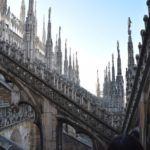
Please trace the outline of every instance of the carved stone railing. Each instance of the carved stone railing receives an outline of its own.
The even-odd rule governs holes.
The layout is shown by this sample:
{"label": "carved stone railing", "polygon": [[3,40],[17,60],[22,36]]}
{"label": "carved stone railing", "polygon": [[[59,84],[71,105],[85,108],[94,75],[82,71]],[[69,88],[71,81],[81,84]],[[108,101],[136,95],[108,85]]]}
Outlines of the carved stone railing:
{"label": "carved stone railing", "polygon": [[83,88],[73,82],[68,80],[67,78],[62,75],[58,74],[55,70],[51,71],[49,70],[51,69],[46,68],[46,65],[37,60],[32,63],[30,63],[30,61],[25,59],[23,50],[17,48],[16,44],[14,43],[11,45],[5,41],[0,41],[1,42],[1,46],[0,47],[4,47],[3,48],[6,53],[7,54],[20,63],[25,67],[26,67],[40,78],[46,80],[51,80],[51,85],[57,89],[58,90],[62,92],[73,100],[81,105],[86,109],[92,112],[96,109],[92,107],[93,100],[94,101],[98,100],[96,99],[98,98]]}
{"label": "carved stone railing", "polygon": [[[148,74],[150,71],[150,19],[149,17],[145,15],[144,18],[145,26],[145,30],[142,30],[141,32],[142,40],[142,44],[143,45],[139,44],[139,56],[137,56],[137,62],[138,62],[133,84],[132,89],[130,96],[128,105],[125,118],[122,129],[122,132],[126,133],[130,130],[131,126],[132,125],[134,120],[134,116],[140,100],[141,99],[141,95],[144,87],[144,85],[147,79],[148,75]],[[150,0],[148,0],[149,13],[150,15]]]}
{"label": "carved stone railing", "polygon": [[108,119],[106,114],[102,112],[101,117],[98,117],[98,115],[94,114],[92,109],[91,109],[89,105],[90,104],[86,105],[86,102],[94,100],[91,94],[88,98],[87,96],[87,92],[83,89],[73,84],[66,81],[56,73],[55,74],[52,72],[46,71],[46,68],[42,70],[42,69],[35,65],[30,63],[25,63],[26,61],[24,60],[23,53],[19,52],[16,48],[1,40],[0,45],[0,64],[3,69],[8,72],[15,76],[17,78],[24,82],[25,85],[32,90],[39,92],[42,95],[48,99],[52,102],[58,107],[62,109],[68,113],[74,118],[75,118],[81,123],[83,123],[87,125],[95,134],[102,135],[106,138],[110,140],[112,139],[112,138],[115,134],[119,134],[119,132],[117,131],[109,125],[107,121]]}
{"label": "carved stone railing", "polygon": [[0,131],[7,128],[8,127],[15,125],[19,123],[27,120],[31,120],[34,121],[35,119],[35,113],[31,106],[30,105],[22,104],[18,107],[18,110],[11,109],[13,108],[8,104],[10,103],[6,103],[2,106],[0,106]]}

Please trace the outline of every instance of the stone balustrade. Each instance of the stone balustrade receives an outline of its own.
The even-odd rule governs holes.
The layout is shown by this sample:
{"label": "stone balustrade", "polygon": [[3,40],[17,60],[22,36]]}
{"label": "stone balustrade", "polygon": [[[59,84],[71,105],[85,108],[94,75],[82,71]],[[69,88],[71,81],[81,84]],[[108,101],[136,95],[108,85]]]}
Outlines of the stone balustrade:
{"label": "stone balustrade", "polygon": [[[24,56],[24,52],[19,50],[15,44],[11,45],[8,42],[4,41],[0,41],[0,63],[3,68],[10,73],[11,73],[21,80],[25,83],[27,87],[38,92],[45,97],[50,100],[59,107],[67,112],[70,117],[74,118],[81,122],[85,124],[92,129],[94,133],[104,137],[105,139],[110,140],[115,134],[119,134],[119,131],[115,130],[114,128],[110,126],[109,122],[108,115],[106,115],[104,111],[99,110],[99,115],[96,113],[94,104],[92,105],[97,98],[93,95],[91,94],[83,88],[72,82],[69,82],[66,78],[54,71],[47,71],[50,69],[45,67],[44,64],[38,63],[40,62],[33,63],[32,64],[30,60],[26,60]],[[66,93],[63,92],[65,91]]]}
{"label": "stone balustrade", "polygon": [[75,102],[76,102],[85,109],[93,113],[99,117],[103,115],[106,116],[106,115],[102,113],[104,112],[99,110],[99,113],[96,114],[95,107],[92,107],[92,103],[94,103],[97,99],[98,98],[83,88],[76,84],[70,81],[62,75],[58,74],[55,70],[51,71],[50,70],[49,68],[46,68],[46,65],[39,61],[36,61],[31,64],[29,60],[25,60],[24,53],[22,50],[17,48],[17,45],[13,44],[11,45],[6,41],[0,41],[0,49],[13,59],[20,63],[22,65],[27,68],[41,79],[46,81],[46,82],[50,84],[59,91],[66,95],[67,96],[72,100]]}
{"label": "stone balustrade", "polygon": [[30,120],[34,121],[35,119],[35,113],[31,106],[30,105],[22,104],[18,107],[18,110],[12,108],[9,104],[10,103],[6,103],[1,107],[0,108],[0,130],[3,130],[5,128],[21,122],[26,120]]}

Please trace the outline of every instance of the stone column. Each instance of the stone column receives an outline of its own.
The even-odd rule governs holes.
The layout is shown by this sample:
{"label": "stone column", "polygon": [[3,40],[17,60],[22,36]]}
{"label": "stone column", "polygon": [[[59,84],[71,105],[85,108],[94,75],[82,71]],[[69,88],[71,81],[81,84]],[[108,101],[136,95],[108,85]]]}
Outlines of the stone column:
{"label": "stone column", "polygon": [[56,132],[57,120],[56,116],[57,112],[56,108],[46,100],[43,100],[43,112],[41,117],[42,121],[42,128],[43,140],[42,138],[43,142],[43,150],[56,150]]}
{"label": "stone column", "polygon": [[146,98],[147,100],[147,95],[144,91],[141,96],[140,102],[139,105],[139,120],[140,134],[140,139],[143,146],[145,150],[146,150],[146,128],[147,124],[146,126],[147,122],[147,105]]}
{"label": "stone column", "polygon": [[57,140],[56,144],[57,146],[56,145],[56,150],[62,150],[62,128],[63,130],[62,126],[62,122],[60,120],[57,125],[57,130],[56,134],[57,132],[56,136]]}

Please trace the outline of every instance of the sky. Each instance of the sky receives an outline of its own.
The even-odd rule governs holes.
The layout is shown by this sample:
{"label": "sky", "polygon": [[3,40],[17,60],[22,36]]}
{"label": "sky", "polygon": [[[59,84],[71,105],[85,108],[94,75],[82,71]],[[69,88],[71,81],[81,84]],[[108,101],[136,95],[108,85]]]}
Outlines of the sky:
{"label": "sky", "polygon": [[[72,53],[78,52],[79,67],[80,75],[80,85],[95,95],[96,92],[97,68],[99,71],[100,85],[101,90],[103,89],[104,71],[109,61],[111,62],[112,53],[114,54],[115,64],[115,71],[117,71],[117,39],[120,45],[120,50],[122,62],[122,73],[125,81],[125,72],[127,65],[127,46],[128,36],[127,32],[128,24],[128,17],[130,17],[132,22],[131,28],[132,30],[132,38],[134,49],[134,55],[138,54],[138,43],[141,42],[140,30],[144,28],[143,16],[148,13],[147,5],[146,4],[146,0],[37,0],[37,7],[38,29],[38,33],[39,37],[42,37],[43,21],[43,15],[46,19],[46,27],[47,29],[48,8],[51,7],[51,11],[52,33],[53,43],[55,43],[56,37],[58,33],[59,26],[61,26],[62,47],[63,57],[64,59],[64,51],[65,41],[67,38],[68,52],[71,47]],[[8,0],[8,4],[12,11],[18,18],[20,14],[21,0]],[[28,1],[30,0],[25,0],[26,6],[26,13],[28,8]]]}

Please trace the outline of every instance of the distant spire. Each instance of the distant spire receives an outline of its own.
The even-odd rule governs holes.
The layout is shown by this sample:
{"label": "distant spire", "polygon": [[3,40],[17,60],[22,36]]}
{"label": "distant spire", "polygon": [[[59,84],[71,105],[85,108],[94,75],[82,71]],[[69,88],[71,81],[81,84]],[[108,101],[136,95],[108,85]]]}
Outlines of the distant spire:
{"label": "distant spire", "polygon": [[45,25],[45,16],[43,16],[43,32],[42,41],[45,46],[46,38]]}
{"label": "distant spire", "polygon": [[118,54],[117,65],[117,75],[122,75],[121,64],[120,52],[119,45],[119,41],[117,41],[117,50]]}
{"label": "distant spire", "polygon": [[65,60],[67,60],[67,38],[65,41]]}
{"label": "distant spire", "polygon": [[133,68],[134,66],[134,57],[133,46],[131,34],[131,22],[132,24],[130,17],[128,19],[128,68]]}
{"label": "distant spire", "polygon": [[69,61],[69,79],[72,80],[72,70],[71,57],[71,48],[70,48]]}
{"label": "distant spire", "polygon": [[59,25],[59,31],[58,44],[58,50],[61,51],[61,27]]}
{"label": "distant spire", "polygon": [[25,4],[24,0],[22,0],[20,14],[20,19],[23,24],[25,23]]}
{"label": "distant spire", "polygon": [[35,5],[34,12],[36,18],[37,12],[37,0],[35,0]]}
{"label": "distant spire", "polygon": [[117,69],[116,84],[116,91],[115,89],[116,93],[115,91],[116,94],[115,94],[118,98],[122,98],[119,100],[119,108],[117,105],[118,109],[123,108],[124,98],[123,99],[124,95],[124,83],[122,74],[121,65],[120,51],[119,47],[119,43],[117,40],[117,49],[118,53],[117,64]]}
{"label": "distant spire", "polygon": [[29,0],[28,13],[26,19],[25,26],[25,30],[24,39],[25,43],[24,48],[26,51],[24,51],[25,58],[28,58],[26,59],[25,60],[25,61],[28,60],[32,62],[34,61],[35,57],[35,42],[36,30],[35,25],[36,27],[35,23],[34,10],[33,11],[34,5],[34,0]]}
{"label": "distant spire", "polygon": [[57,51],[58,48],[58,44],[57,39],[57,35],[56,33],[56,37],[55,46],[55,54],[58,50]]}
{"label": "distant spire", "polygon": [[74,53],[73,56],[73,71],[75,69],[74,60]]}
{"label": "distant spire", "polygon": [[34,12],[33,10],[34,6],[34,0],[29,0],[28,15],[29,16],[33,16]]}
{"label": "distant spire", "polygon": [[73,55],[73,70],[72,70],[73,82],[75,82],[75,68],[74,57],[74,53]]}
{"label": "distant spire", "polygon": [[71,66],[71,48],[70,48],[69,61],[69,66]]}
{"label": "distant spire", "polygon": [[49,9],[49,13],[48,22],[51,22],[51,6]]}
{"label": "distant spire", "polygon": [[[0,9],[2,9],[2,14],[5,15],[7,11],[7,0],[1,0],[0,3],[1,3],[3,4],[0,4]],[[1,2],[1,1],[2,1],[3,2]]]}
{"label": "distant spire", "polygon": [[64,66],[64,74],[67,78],[68,76],[68,65],[67,52],[67,38],[65,41],[65,53]]}
{"label": "distant spire", "polygon": [[51,21],[50,20],[51,8],[49,8],[48,15],[48,20],[47,33],[47,45],[48,43],[52,44],[51,41],[52,43],[51,30]]}
{"label": "distant spire", "polygon": [[103,93],[104,96],[108,96],[108,76],[107,65],[106,68],[104,71],[104,80]]}
{"label": "distant spire", "polygon": [[110,62],[108,62],[108,81],[110,82],[111,79],[110,74]]}
{"label": "distant spire", "polygon": [[100,97],[100,88],[99,77],[99,73],[97,69],[97,80],[96,89],[96,93],[97,97]]}
{"label": "distant spire", "polygon": [[59,27],[59,38],[61,38],[61,27]]}
{"label": "distant spire", "polygon": [[34,7],[35,11],[34,9],[35,21],[35,33],[37,37],[37,25],[38,27],[37,22],[37,1],[35,0],[35,9]]}
{"label": "distant spire", "polygon": [[56,62],[57,71],[60,75],[62,72],[62,58],[61,45],[61,27],[59,27],[59,33],[58,42],[58,46],[57,50],[58,50],[56,54],[56,60],[57,64]]}
{"label": "distant spire", "polygon": [[76,82],[79,86],[80,84],[79,71],[78,56],[76,51]]}
{"label": "distant spire", "polygon": [[106,83],[108,80],[108,74],[107,65],[106,68]]}
{"label": "distant spire", "polygon": [[[53,44],[51,34],[51,27],[50,16],[51,8],[49,8],[48,14],[48,18],[49,22],[48,20],[47,33],[46,48],[46,56],[45,57],[47,58],[47,62],[48,68],[52,69],[53,63],[52,65],[53,61]],[[45,38],[43,34],[43,41],[44,41],[44,37]],[[43,28],[43,32],[44,34],[44,26]]]}
{"label": "distant spire", "polygon": [[112,81],[115,81],[115,73],[114,60],[114,55],[112,53]]}

